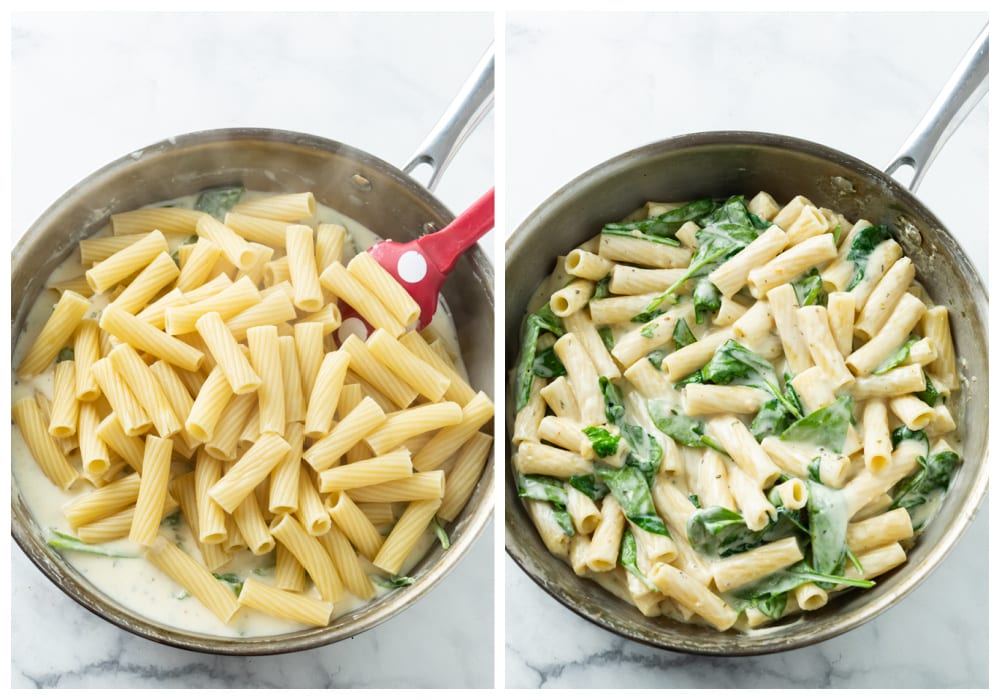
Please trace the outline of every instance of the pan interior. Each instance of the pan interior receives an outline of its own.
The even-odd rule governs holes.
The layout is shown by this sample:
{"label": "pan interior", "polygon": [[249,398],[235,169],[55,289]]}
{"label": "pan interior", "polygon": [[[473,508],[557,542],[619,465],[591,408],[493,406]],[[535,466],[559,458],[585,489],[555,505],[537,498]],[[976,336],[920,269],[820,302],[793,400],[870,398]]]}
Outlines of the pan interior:
{"label": "pan interior", "polygon": [[[117,160],[76,185],[36,221],[15,248],[12,261],[12,338],[18,339],[29,309],[50,274],[75,249],[79,241],[106,226],[110,214],[224,185],[242,185],[249,189],[279,193],[313,191],[317,200],[349,216],[385,238],[408,240],[446,225],[454,216],[434,196],[394,167],[365,152],[337,142],[299,133],[257,129],[235,129],[194,133],[164,141]],[[467,506],[453,524],[453,545],[446,554],[435,548],[414,567],[415,585],[380,598],[334,621],[331,626],[268,638],[241,640],[189,634],[131,614],[85,580],[48,546],[13,484],[12,496],[12,531],[19,545],[46,576],[87,608],[125,629],[157,641],[198,651],[229,654],[270,654],[310,648],[355,635],[402,611],[429,590],[465,555],[491,517],[493,484],[491,459]],[[442,296],[454,319],[470,383],[493,397],[493,270],[489,259],[477,248],[464,255],[444,285]]]}
{"label": "pan interior", "polygon": [[[879,578],[879,586],[858,595],[843,595],[807,617],[797,617],[747,635],[676,623],[664,618],[649,618],[595,584],[575,576],[567,565],[547,552],[517,497],[511,468],[506,469],[505,503],[508,553],[532,578],[567,607],[611,631],[645,643],[679,651],[720,655],[744,655],[781,651],[832,638],[875,616],[906,594],[938,564],[967,526],[985,494],[988,433],[984,424],[970,425],[970,413],[983,413],[988,403],[987,301],[982,281],[957,242],[926,207],[888,176],[849,155],[815,144],[783,136],[745,132],[715,132],[684,136],[639,148],[599,165],[562,188],[528,217],[508,241],[506,265],[506,368],[516,365],[521,320],[534,287],[552,271],[555,258],[595,235],[604,223],[620,220],[649,201],[686,201],[708,196],[719,198],[741,193],[749,199],[763,189],[782,202],[803,194],[817,205],[841,212],[851,221],[861,218],[888,226],[916,267],[917,276],[936,303],[948,306],[963,383],[959,400],[948,404],[958,423],[963,462],[941,511],[920,538],[904,566]],[[508,397],[508,438],[514,424]]]}

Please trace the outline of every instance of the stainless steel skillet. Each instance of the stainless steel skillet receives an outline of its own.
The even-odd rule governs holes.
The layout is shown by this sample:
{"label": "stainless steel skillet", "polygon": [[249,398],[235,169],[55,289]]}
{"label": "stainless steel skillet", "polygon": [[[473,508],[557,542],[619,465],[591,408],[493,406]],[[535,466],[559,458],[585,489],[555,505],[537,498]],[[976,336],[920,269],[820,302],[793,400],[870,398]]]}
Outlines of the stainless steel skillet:
{"label": "stainless steel skillet", "polygon": [[[648,201],[680,201],[704,196],[751,195],[765,189],[782,201],[801,193],[823,206],[888,225],[914,262],[920,279],[935,300],[952,308],[952,328],[965,379],[959,404],[950,407],[958,413],[965,462],[940,515],[910,553],[910,561],[866,593],[840,597],[817,614],[789,620],[765,630],[742,636],[647,618],[597,586],[579,578],[546,551],[518,499],[509,469],[505,491],[507,552],[538,584],[577,614],[622,636],[676,651],[720,655],[748,655],[792,649],[836,636],[878,615],[908,593],[939,564],[964,531],[982,501],[987,485],[988,430],[980,420],[988,403],[987,296],[982,280],[953,236],[925,205],[886,173],[850,155],[818,144],[775,134],[743,132],[695,133],[647,145],[616,157],[588,171],[559,190],[533,212],[508,240],[506,267],[506,367],[515,366],[520,323],[532,291],[551,270],[555,257],[594,235],[605,222],[618,220]],[[988,41],[985,29],[889,170],[912,164],[915,184],[942,143],[986,89]],[[508,398],[508,434],[514,422]]]}
{"label": "stainless steel skillet", "polygon": [[[221,185],[241,184],[251,189],[279,192],[313,190],[318,201],[339,210],[385,237],[406,241],[446,225],[454,216],[431,192],[407,174],[423,162],[432,166],[431,187],[435,184],[453,154],[493,103],[493,57],[490,49],[408,165],[400,169],[355,147],[313,135],[266,129],[233,129],[199,132],[171,138],[116,160],[74,186],[32,224],[12,254],[12,338],[16,341],[24,325],[26,314],[52,270],[74,249],[79,240],[102,229],[111,214]],[[228,654],[270,654],[312,648],[358,634],[399,613],[431,590],[465,555],[490,520],[493,504],[492,464],[485,471],[467,507],[452,526],[452,547],[445,552],[436,548],[415,567],[416,584],[380,598],[338,619],[329,627],[266,638],[237,639],[194,634],[160,624],[125,609],[86,580],[56,552],[48,546],[12,478],[12,533],[18,544],[46,576],[86,608],[126,630],[157,641],[192,650]],[[493,333],[493,268],[487,256],[478,248],[466,254],[444,286],[443,297],[454,318],[472,385],[493,395],[493,352],[491,340]]]}

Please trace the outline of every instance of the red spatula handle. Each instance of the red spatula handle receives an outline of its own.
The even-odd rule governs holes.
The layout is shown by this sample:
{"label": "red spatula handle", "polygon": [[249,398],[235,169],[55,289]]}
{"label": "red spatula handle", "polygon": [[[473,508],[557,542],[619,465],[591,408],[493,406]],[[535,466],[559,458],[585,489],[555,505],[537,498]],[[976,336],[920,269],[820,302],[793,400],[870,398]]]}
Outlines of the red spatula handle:
{"label": "red spatula handle", "polygon": [[417,242],[427,258],[438,268],[443,275],[447,275],[454,267],[458,258],[486,233],[494,227],[494,189],[492,188],[481,197],[443,230],[419,238]]}

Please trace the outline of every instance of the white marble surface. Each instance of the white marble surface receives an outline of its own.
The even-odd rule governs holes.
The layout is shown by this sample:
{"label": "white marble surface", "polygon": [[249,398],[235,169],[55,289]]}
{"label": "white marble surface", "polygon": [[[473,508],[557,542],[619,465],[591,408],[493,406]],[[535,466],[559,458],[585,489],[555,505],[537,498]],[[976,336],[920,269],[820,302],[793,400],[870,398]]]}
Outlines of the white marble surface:
{"label": "white marble surface", "polygon": [[[11,246],[36,217],[73,184],[122,155],[175,134],[229,126],[273,127],[316,134],[354,145],[401,167],[448,104],[492,39],[492,15],[262,14],[82,14],[13,15],[12,25],[13,224]],[[46,580],[13,544],[11,556],[12,687],[480,687],[493,685],[493,531],[490,525],[468,555],[440,586],[400,616],[355,638],[315,650],[277,657],[239,658],[205,655],[168,648],[126,633],[83,610]],[[493,183],[493,119],[490,115],[457,155],[436,194],[455,213],[471,203]],[[492,233],[481,244],[492,257]]]}
{"label": "white marble surface", "polygon": [[[832,146],[881,167],[887,164],[987,19],[984,15],[908,14],[813,15],[805,12],[773,15],[719,14],[509,15],[507,38],[507,127],[506,150],[508,233],[562,184],[612,156],[653,141],[688,132],[723,129],[757,130],[789,134]],[[985,505],[956,549],[916,592],[877,620],[838,638],[800,651],[749,659],[699,658],[656,650],[621,639],[581,619],[547,596],[509,559],[506,566],[506,684],[511,687],[983,687],[987,682],[987,514]],[[987,255],[987,109],[984,101],[946,145],[920,188],[919,197],[950,227],[985,276]]]}

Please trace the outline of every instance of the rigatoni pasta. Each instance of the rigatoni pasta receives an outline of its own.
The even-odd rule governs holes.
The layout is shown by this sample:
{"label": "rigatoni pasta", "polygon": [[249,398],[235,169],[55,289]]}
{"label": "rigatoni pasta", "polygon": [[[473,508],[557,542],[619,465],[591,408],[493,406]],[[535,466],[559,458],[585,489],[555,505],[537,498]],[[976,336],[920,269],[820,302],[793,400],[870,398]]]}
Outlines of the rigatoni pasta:
{"label": "rigatoni pasta", "polygon": [[[962,457],[946,442],[933,440],[956,427],[943,396],[958,385],[946,308],[934,305],[914,280],[914,267],[886,227],[847,219],[798,195],[782,207],[764,191],[747,204],[742,197],[675,204],[649,203],[622,223],[605,224],[597,239],[571,252],[540,287],[526,316],[519,360],[513,372],[512,464],[520,494],[545,546],[574,569],[651,616],[661,614],[723,630],[754,628],[790,613],[820,609],[838,590],[874,586],[873,577],[905,561],[905,550],[935,512]],[[578,329],[592,325],[614,367],[598,368],[580,348]]]}

